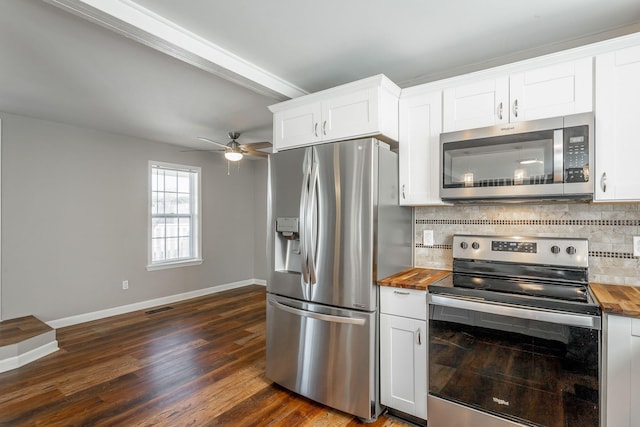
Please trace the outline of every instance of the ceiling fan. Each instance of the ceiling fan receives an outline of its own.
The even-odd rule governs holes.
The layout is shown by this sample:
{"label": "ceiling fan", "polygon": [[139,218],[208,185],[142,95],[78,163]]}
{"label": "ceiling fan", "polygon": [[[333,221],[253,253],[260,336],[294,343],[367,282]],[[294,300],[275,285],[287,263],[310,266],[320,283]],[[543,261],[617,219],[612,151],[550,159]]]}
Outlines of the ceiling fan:
{"label": "ceiling fan", "polygon": [[220,143],[204,137],[197,137],[197,139],[214,144],[221,148],[214,150],[197,150],[200,151],[224,151],[224,155],[227,160],[233,162],[241,160],[245,154],[253,156],[266,158],[269,154],[257,150],[264,148],[271,147],[271,143],[266,141],[264,142],[259,142],[243,144],[238,143],[237,140],[240,136],[240,132],[227,132],[230,140],[227,144]]}

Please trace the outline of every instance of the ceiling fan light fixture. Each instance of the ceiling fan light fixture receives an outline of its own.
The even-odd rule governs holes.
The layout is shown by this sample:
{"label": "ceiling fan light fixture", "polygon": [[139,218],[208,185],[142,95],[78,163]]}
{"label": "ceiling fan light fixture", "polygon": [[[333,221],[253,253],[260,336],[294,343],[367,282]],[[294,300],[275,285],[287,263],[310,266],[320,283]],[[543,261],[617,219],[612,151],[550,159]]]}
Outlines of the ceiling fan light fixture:
{"label": "ceiling fan light fixture", "polygon": [[232,150],[227,150],[224,155],[227,160],[233,162],[241,160],[243,158],[243,154],[241,152]]}

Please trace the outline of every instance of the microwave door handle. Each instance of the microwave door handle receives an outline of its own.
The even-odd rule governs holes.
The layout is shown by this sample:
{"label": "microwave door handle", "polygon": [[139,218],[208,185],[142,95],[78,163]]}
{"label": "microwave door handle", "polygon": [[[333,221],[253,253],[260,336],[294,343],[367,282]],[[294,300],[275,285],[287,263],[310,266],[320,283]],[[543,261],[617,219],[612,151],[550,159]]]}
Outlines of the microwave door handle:
{"label": "microwave door handle", "polygon": [[554,130],[553,139],[553,150],[554,154],[553,163],[553,171],[554,175],[553,179],[553,183],[564,183],[564,165],[563,158],[564,144],[563,129],[558,129]]}

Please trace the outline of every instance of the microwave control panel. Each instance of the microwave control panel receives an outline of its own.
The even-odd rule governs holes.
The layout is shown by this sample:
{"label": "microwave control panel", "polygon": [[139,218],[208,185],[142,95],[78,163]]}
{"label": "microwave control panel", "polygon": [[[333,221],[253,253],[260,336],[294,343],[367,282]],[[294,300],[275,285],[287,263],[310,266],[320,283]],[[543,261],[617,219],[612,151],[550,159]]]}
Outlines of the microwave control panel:
{"label": "microwave control panel", "polygon": [[581,182],[589,182],[589,143],[588,126],[578,126],[564,129],[564,183]]}

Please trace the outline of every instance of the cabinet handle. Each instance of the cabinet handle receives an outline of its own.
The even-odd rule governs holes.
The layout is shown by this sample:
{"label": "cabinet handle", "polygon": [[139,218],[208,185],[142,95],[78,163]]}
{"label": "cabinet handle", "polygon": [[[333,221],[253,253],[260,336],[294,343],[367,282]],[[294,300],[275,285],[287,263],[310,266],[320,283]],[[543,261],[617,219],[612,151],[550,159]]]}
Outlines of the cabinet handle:
{"label": "cabinet handle", "polygon": [[325,120],[323,123],[323,129],[322,127],[323,133],[323,135],[327,136],[325,135],[327,135],[326,130],[327,121]]}
{"label": "cabinet handle", "polygon": [[421,333],[421,329],[419,327],[416,332],[417,336],[417,343],[418,345],[422,345]]}
{"label": "cabinet handle", "polygon": [[499,120],[502,120],[503,116],[503,102],[500,102],[498,106],[497,113],[497,117],[498,115]]}
{"label": "cabinet handle", "polygon": [[513,111],[514,117],[518,118],[518,101],[516,98],[513,103]]}
{"label": "cabinet handle", "polygon": [[403,184],[402,187],[402,198],[405,199],[406,199],[405,192],[405,184]]}
{"label": "cabinet handle", "polygon": [[409,292],[395,291],[394,290],[394,294],[401,295],[410,295],[410,293]]}
{"label": "cabinet handle", "polygon": [[316,122],[314,126],[314,131],[315,137],[318,137],[318,123]]}
{"label": "cabinet handle", "polygon": [[600,183],[602,191],[605,192],[606,192],[607,184],[607,177],[606,172],[604,172],[601,177],[601,183]]}

